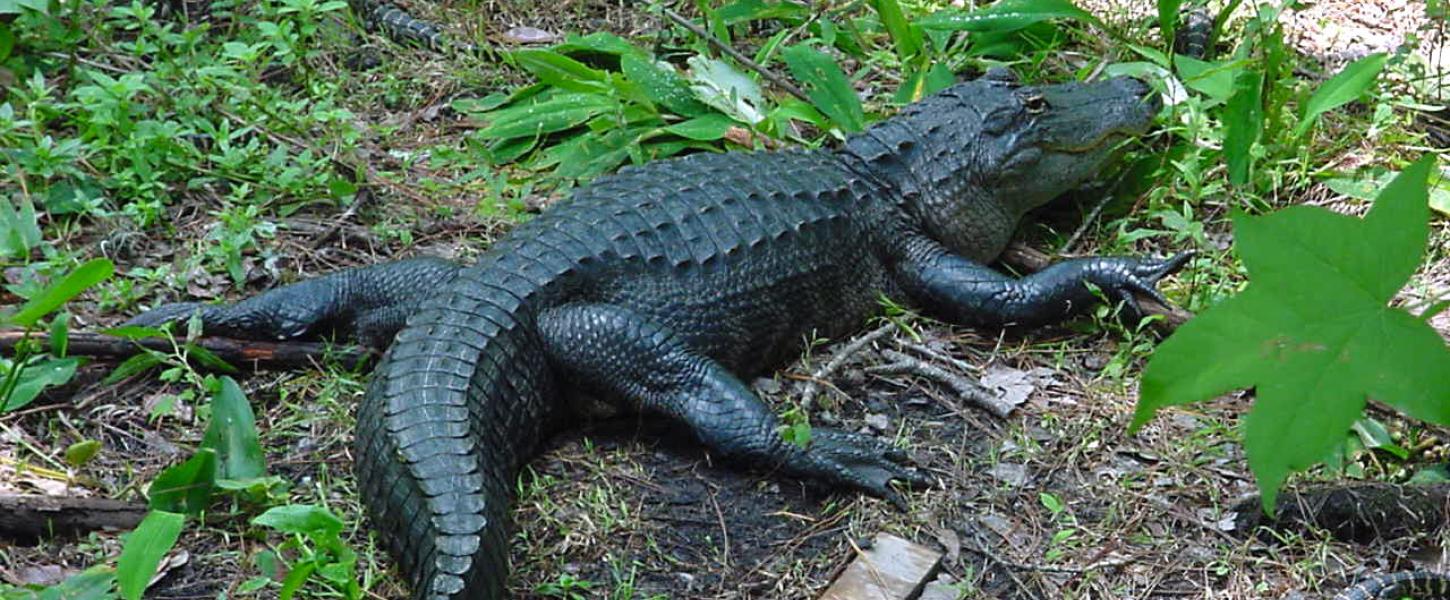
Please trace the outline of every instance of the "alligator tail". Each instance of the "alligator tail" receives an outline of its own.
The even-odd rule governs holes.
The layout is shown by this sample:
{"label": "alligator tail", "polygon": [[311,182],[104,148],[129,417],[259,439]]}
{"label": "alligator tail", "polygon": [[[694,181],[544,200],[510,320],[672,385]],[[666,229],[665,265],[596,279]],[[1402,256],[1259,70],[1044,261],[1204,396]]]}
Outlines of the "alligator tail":
{"label": "alligator tail", "polygon": [[554,391],[532,323],[522,306],[522,294],[478,280],[476,267],[462,272],[445,293],[436,294],[413,317],[391,346],[360,407],[358,415],[356,468],[361,493],[371,516],[412,587],[416,600],[495,599],[507,596],[509,517],[518,465],[532,452],[551,417]]}

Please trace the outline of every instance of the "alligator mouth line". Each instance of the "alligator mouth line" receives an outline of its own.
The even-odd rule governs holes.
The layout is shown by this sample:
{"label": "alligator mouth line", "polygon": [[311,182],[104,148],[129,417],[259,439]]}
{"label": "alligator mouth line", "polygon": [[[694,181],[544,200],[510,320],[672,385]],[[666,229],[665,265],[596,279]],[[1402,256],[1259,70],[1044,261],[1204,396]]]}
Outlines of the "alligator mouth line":
{"label": "alligator mouth line", "polygon": [[1075,154],[1084,154],[1118,144],[1130,138],[1134,133],[1133,128],[1120,128],[1106,131],[1091,139],[1080,144],[1067,144],[1057,143],[1045,145],[1048,149],[1057,152]]}

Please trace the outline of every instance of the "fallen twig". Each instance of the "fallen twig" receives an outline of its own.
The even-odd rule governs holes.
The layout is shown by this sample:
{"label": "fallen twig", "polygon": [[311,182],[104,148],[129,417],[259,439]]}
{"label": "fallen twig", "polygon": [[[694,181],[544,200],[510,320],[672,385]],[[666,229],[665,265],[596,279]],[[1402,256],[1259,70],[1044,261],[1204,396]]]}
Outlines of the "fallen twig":
{"label": "fallen twig", "polygon": [[865,372],[873,374],[909,374],[921,376],[945,384],[962,397],[1000,418],[1006,418],[1016,406],[1000,399],[978,383],[896,350],[884,350],[883,355],[894,362],[889,364],[867,367]]}
{"label": "fallen twig", "polygon": [[35,539],[57,535],[76,535],[104,528],[127,530],[134,528],[144,517],[148,510],[145,505],[109,499],[35,495],[0,495],[0,537],[14,539]]}
{"label": "fallen twig", "polygon": [[[290,368],[317,364],[325,356],[332,356],[346,366],[353,367],[369,360],[373,355],[371,351],[351,346],[339,346],[315,342],[268,342],[215,337],[202,337],[193,342],[196,346],[211,352],[231,365],[252,365],[259,368]],[[104,360],[123,360],[141,352],[142,348],[170,353],[174,348],[171,341],[163,338],[126,339],[97,333],[72,332],[67,335],[67,350],[70,355],[86,356]],[[10,351],[27,335],[22,330],[0,330],[0,351]],[[28,337],[44,347],[50,347],[49,335],[32,332]]]}
{"label": "fallen twig", "polygon": [[887,323],[850,341],[824,365],[811,374],[811,377],[802,393],[800,403],[802,408],[808,410],[812,407],[814,399],[819,390],[820,382],[831,375],[862,349],[884,336],[897,327],[894,323]]}

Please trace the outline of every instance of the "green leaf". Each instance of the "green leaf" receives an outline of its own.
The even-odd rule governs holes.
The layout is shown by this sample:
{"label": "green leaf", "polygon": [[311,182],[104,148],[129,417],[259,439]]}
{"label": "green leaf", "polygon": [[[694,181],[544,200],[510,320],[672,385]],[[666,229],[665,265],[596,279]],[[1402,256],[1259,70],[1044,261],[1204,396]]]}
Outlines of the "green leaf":
{"label": "green leaf", "polygon": [[1402,460],[1409,458],[1409,451],[1394,442],[1389,432],[1381,422],[1373,418],[1366,417],[1356,420],[1351,429],[1358,435],[1364,447],[1369,449],[1386,451]]}
{"label": "green leaf", "polygon": [[676,124],[665,127],[664,130],[684,138],[701,141],[711,141],[723,138],[730,127],[736,122],[722,114],[714,113],[698,117]]}
{"label": "green leaf", "polygon": [[686,60],[691,68],[690,79],[692,83],[691,88],[698,99],[741,122],[753,125],[763,121],[764,115],[761,108],[764,104],[763,94],[758,83],[726,62],[696,55]]}
{"label": "green leaf", "polygon": [[148,489],[149,504],[150,509],[196,515],[200,513],[210,505],[216,484],[216,451],[210,448],[201,448],[187,461],[164,470],[153,480]]}
{"label": "green leaf", "polygon": [[698,116],[709,112],[709,108],[695,99],[688,83],[667,63],[658,62],[648,57],[634,54],[626,54],[621,57],[621,71],[625,77],[639,85],[651,101],[677,114],[685,116]]}
{"label": "green leaf", "polygon": [[1375,53],[1349,64],[1339,73],[1319,87],[1305,105],[1303,114],[1294,133],[1295,138],[1304,135],[1317,121],[1320,115],[1355,100],[1373,85],[1376,79],[1388,60],[1388,55],[1384,53]]}
{"label": "green leaf", "polygon": [[222,376],[213,390],[211,406],[212,420],[200,447],[216,449],[218,461],[217,479],[245,479],[265,476],[264,456],[258,440],[253,412],[245,395],[232,377]]}
{"label": "green leaf", "polygon": [[64,454],[65,462],[72,467],[80,467],[85,465],[97,455],[102,448],[101,442],[87,439],[70,445],[66,449]]}
{"label": "green leaf", "polygon": [[0,257],[26,258],[32,249],[41,243],[41,233],[37,223],[35,209],[29,197],[24,195],[14,202],[0,202]]}
{"label": "green leaf", "polygon": [[50,336],[51,354],[56,357],[65,357],[68,351],[69,337],[68,338],[69,329],[70,313],[66,312],[61,312],[52,320],[50,328]]}
{"label": "green leaf", "polygon": [[[21,409],[35,400],[45,388],[66,383],[73,377],[80,363],[80,357],[40,358],[22,364],[17,385],[12,389],[8,398],[0,398],[0,414]],[[0,383],[4,382],[11,374],[17,363],[13,361],[0,359]]]}
{"label": "green leaf", "polygon": [[1230,182],[1236,185],[1242,185],[1248,181],[1252,156],[1251,151],[1253,144],[1259,140],[1263,125],[1263,117],[1261,93],[1263,78],[1261,73],[1246,68],[1235,78],[1233,95],[1228,99],[1223,115],[1225,132],[1223,150],[1227,165]]}
{"label": "green leaf", "polygon": [[1161,35],[1163,40],[1168,41],[1172,40],[1177,29],[1180,9],[1184,0],[1157,0],[1157,6],[1158,18]]}
{"label": "green leaf", "polygon": [[1399,175],[1382,192],[1363,220],[1315,207],[1295,206],[1261,217],[1238,216],[1235,220],[1236,249],[1249,272],[1250,284],[1241,294],[1213,307],[1183,326],[1157,349],[1143,375],[1133,430],[1163,407],[1202,400],[1239,388],[1257,387],[1257,400],[1245,420],[1245,449],[1268,510],[1288,473],[1314,464],[1341,443],[1370,396],[1422,420],[1450,425],[1450,349],[1433,329],[1404,310],[1386,306],[1418,266],[1428,238],[1427,177],[1434,163],[1429,154]]}
{"label": "green leaf", "polygon": [[30,299],[18,312],[6,319],[11,324],[27,328],[31,326],[43,316],[52,312],[69,300],[94,285],[110,277],[115,269],[109,259],[97,258],[83,264],[60,280]]}
{"label": "green leaf", "polygon": [[920,29],[914,27],[907,20],[897,0],[872,0],[872,5],[878,14],[883,25],[894,44],[899,60],[905,63],[909,62],[912,58],[922,54],[923,47]]}
{"label": "green leaf", "polygon": [[1178,54],[1172,61],[1184,85],[1218,101],[1225,101],[1236,92],[1235,83],[1245,66],[1245,61],[1226,61],[1216,62],[1204,61]]}
{"label": "green leaf", "polygon": [[991,6],[971,11],[949,10],[938,11],[916,20],[916,24],[922,28],[958,31],[987,32],[1005,32],[1020,29],[1045,20],[1059,18],[1078,20],[1097,25],[1102,25],[1097,18],[1076,6],[1068,0],[1001,0]]}
{"label": "green leaf", "polygon": [[344,523],[326,508],[314,505],[285,505],[272,508],[251,520],[253,524],[268,527],[286,533],[305,535],[317,538],[325,538],[337,535],[342,530]]}
{"label": "green leaf", "polygon": [[[8,23],[0,21],[0,64],[9,58],[14,47],[15,40],[15,36]],[[0,13],[5,12],[0,9]]]}
{"label": "green leaf", "polygon": [[854,133],[865,129],[865,116],[858,97],[850,82],[835,61],[829,56],[806,45],[795,45],[785,49],[781,55],[793,75],[808,87],[807,93],[816,107],[844,131]]}
{"label": "green leaf", "polygon": [[115,598],[114,589],[116,581],[116,570],[106,565],[96,565],[69,577],[57,585],[51,586],[29,596],[20,596],[24,598],[38,600],[111,600]]}
{"label": "green leaf", "polygon": [[531,72],[543,82],[565,90],[586,93],[594,93],[607,92],[609,88],[606,73],[592,68],[566,56],[548,50],[534,49],[524,49],[511,52],[512,58],[523,68]]}
{"label": "green leaf", "polygon": [[533,137],[573,128],[604,112],[618,111],[618,102],[606,96],[595,94],[564,94],[542,101],[498,110],[486,115],[492,122],[477,134],[482,139],[507,139],[519,137]]}
{"label": "green leaf", "polygon": [[162,363],[162,359],[155,354],[147,352],[143,352],[129,357],[109,373],[103,381],[103,385],[111,385],[150,369]]}
{"label": "green leaf", "polygon": [[168,512],[152,510],[128,536],[117,563],[117,578],[121,595],[125,600],[137,600],[141,598],[156,570],[160,561],[176,542],[185,521],[184,515]]}

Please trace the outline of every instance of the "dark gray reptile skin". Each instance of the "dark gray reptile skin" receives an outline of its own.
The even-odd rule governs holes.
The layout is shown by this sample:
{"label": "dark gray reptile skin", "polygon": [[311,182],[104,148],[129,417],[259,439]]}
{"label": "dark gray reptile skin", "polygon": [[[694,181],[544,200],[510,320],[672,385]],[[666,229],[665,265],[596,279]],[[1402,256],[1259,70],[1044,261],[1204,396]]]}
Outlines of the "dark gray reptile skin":
{"label": "dark gray reptile skin", "polygon": [[1450,600],[1450,576],[1430,571],[1419,570],[1391,573],[1372,577],[1345,590],[1335,596],[1333,600],[1398,600],[1402,598],[1412,598],[1416,600]]}
{"label": "dark gray reptile skin", "polygon": [[383,0],[349,0],[354,12],[363,19],[367,27],[374,29],[381,29],[390,39],[401,44],[413,44],[435,51],[459,51],[467,53],[475,51],[476,47],[469,43],[450,40],[441,28],[429,22],[418,19],[396,4]]}
{"label": "dark gray reptile skin", "polygon": [[[328,290],[278,291],[203,315],[206,321],[236,322],[232,312],[306,314],[374,341],[390,339],[396,320],[368,316],[375,311],[363,290],[377,288],[412,313],[379,365],[358,413],[357,476],[370,513],[419,598],[499,598],[506,595],[509,513],[517,471],[566,413],[561,390],[576,388],[679,421],[719,454],[892,498],[889,480],[923,481],[897,451],[874,439],[817,427],[807,449],[783,442],[775,417],[741,380],[797,357],[804,339],[845,337],[878,311],[882,295],[910,301],[954,322],[993,325],[1040,323],[1060,319],[1096,302],[1088,283],[1133,308],[1133,293],[1157,296],[1154,285],[1185,259],[1092,258],[1066,261],[1023,279],[1010,279],[983,266],[1005,246],[1024,213],[1095,176],[1119,140],[1146,129],[1160,106],[1141,82],[1122,78],[1089,85],[1023,86],[997,74],[950,88],[849,139],[842,150],[701,154],[634,167],[601,179],[501,238],[475,265],[459,270],[440,262],[412,264],[405,278],[390,275],[399,262],[334,275],[355,290],[344,302]],[[261,338],[319,329],[286,320],[288,328],[242,331]],[[177,317],[176,309],[161,308],[160,318],[139,317],[149,324]]]}

